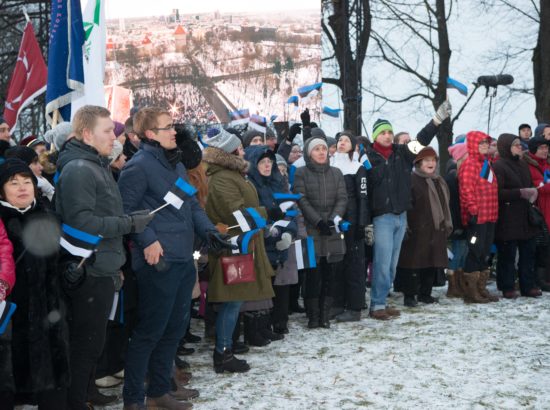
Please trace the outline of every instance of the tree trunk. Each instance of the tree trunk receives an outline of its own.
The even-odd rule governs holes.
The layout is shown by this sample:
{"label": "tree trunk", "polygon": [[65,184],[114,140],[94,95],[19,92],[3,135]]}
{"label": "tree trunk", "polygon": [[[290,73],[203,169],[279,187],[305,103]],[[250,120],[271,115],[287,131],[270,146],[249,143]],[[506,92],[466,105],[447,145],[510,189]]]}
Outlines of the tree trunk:
{"label": "tree trunk", "polygon": [[540,0],[540,20],[537,44],[534,50],[533,56],[534,92],[536,103],[535,115],[539,123],[550,123],[550,1],[546,0]]}

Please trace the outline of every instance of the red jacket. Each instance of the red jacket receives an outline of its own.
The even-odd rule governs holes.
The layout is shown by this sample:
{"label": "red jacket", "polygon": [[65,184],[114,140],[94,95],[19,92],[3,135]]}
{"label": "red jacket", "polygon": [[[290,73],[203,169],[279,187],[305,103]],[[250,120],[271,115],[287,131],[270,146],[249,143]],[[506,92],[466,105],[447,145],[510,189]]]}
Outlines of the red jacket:
{"label": "red jacket", "polygon": [[[489,180],[480,176],[485,161],[487,157],[480,154],[478,147],[480,142],[485,139],[491,139],[487,134],[477,131],[471,131],[466,135],[466,140],[468,152],[468,156],[459,168],[458,172],[461,215],[463,225],[467,226],[472,216],[477,216],[477,223],[481,224],[489,222],[496,223],[498,216],[498,188],[496,176],[489,161],[487,163],[488,167],[487,174],[490,175]],[[488,181],[492,178],[492,182]]]}
{"label": "red jacket", "polygon": [[12,290],[15,283],[15,264],[13,258],[13,247],[11,242],[8,238],[4,225],[0,219],[0,279],[6,282],[9,286],[7,293],[9,294]]}
{"label": "red jacket", "polygon": [[550,182],[544,184],[544,172],[550,169],[547,159],[541,159],[530,153],[526,153],[524,157],[525,161],[529,164],[529,168],[534,186],[538,188],[538,196],[536,204],[543,214],[547,225],[550,227]]}

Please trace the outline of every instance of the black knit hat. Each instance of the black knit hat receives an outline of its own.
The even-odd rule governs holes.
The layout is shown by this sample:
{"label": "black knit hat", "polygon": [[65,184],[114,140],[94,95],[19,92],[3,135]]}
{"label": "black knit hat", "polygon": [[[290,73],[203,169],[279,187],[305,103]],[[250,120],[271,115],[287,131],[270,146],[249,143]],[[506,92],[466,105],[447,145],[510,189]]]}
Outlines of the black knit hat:
{"label": "black knit hat", "polygon": [[518,131],[520,131],[525,128],[527,128],[531,129],[531,126],[528,124],[524,123],[522,124],[518,127]]}
{"label": "black knit hat", "polygon": [[5,155],[5,159],[12,158],[17,158],[29,165],[34,161],[38,159],[38,155],[33,149],[26,146],[15,146],[6,150]]}
{"label": "black knit hat", "polygon": [[181,161],[187,170],[196,168],[200,163],[202,159],[202,152],[198,144],[193,137],[193,130],[187,125],[176,126],[176,143],[181,152]]}
{"label": "black knit hat", "polygon": [[338,133],[336,139],[338,143],[340,139],[345,136],[346,137],[350,140],[351,144],[352,147],[350,152],[353,154],[353,152],[355,152],[356,147],[356,143],[357,143],[356,139],[350,131],[345,131]]}
{"label": "black knit hat", "polygon": [[535,154],[538,149],[538,147],[545,144],[549,146],[550,148],[550,141],[547,140],[543,137],[539,136],[531,138],[528,142],[528,148],[530,153]]}
{"label": "black knit hat", "polygon": [[33,181],[36,186],[37,180],[28,165],[20,159],[16,158],[8,158],[4,163],[0,165],[0,188],[12,177],[17,174],[23,173],[31,175]]}

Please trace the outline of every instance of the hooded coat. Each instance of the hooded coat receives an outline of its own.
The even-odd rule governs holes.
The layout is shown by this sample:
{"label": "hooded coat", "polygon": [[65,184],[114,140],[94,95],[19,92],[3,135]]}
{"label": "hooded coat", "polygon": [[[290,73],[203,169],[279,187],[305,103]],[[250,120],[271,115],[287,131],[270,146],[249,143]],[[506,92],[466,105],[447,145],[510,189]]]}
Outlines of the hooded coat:
{"label": "hooded coat", "polygon": [[528,163],[533,185],[538,188],[538,197],[536,203],[544,216],[546,224],[550,227],[550,180],[544,176],[545,172],[550,174],[550,164],[548,163],[548,159],[542,159],[529,152],[524,154],[524,160]]}
{"label": "hooded coat", "polygon": [[498,187],[499,217],[496,225],[495,236],[496,241],[527,240],[533,238],[537,232],[536,228],[529,223],[529,211],[530,205],[528,200],[521,198],[520,189],[533,187],[528,164],[518,156],[513,156],[511,152],[511,145],[513,141],[520,137],[510,134],[503,134],[498,139],[497,146],[499,154],[499,158],[494,164],[494,169],[499,182]]}
{"label": "hooded coat", "polygon": [[[260,206],[257,192],[252,183],[245,178],[248,167],[248,162],[241,158],[214,147],[208,147],[203,152],[203,161],[207,166],[206,174],[209,178],[209,183],[206,207],[206,212],[213,224],[221,223],[230,226],[238,224],[232,212],[247,207],[254,207],[265,219],[267,215],[264,208]],[[262,231],[254,236],[249,246],[249,252],[253,252],[256,277],[256,282],[228,285],[224,284],[222,267],[219,256],[209,252],[209,279],[208,298],[209,302],[250,301],[266,300],[275,297],[270,280],[274,273],[266,253]],[[228,231],[233,236],[243,233],[238,227]]]}
{"label": "hooded coat", "polygon": [[38,202],[24,214],[4,204],[0,204],[0,215],[5,226],[9,240],[13,245],[13,253],[18,262],[16,266],[17,282],[7,299],[18,306],[11,319],[11,341],[8,332],[0,337],[0,390],[8,390],[20,393],[30,393],[68,387],[70,381],[69,364],[69,338],[65,306],[60,282],[57,253],[47,256],[38,256],[27,250],[23,242],[22,234],[26,225],[33,220],[48,218],[57,223],[56,219]]}
{"label": "hooded coat", "polygon": [[[491,164],[486,155],[479,154],[479,143],[490,138],[487,134],[477,131],[468,132],[466,141],[468,152],[468,156],[460,167],[458,172],[460,203],[462,223],[465,227],[468,225],[472,217],[477,216],[477,224],[492,223],[496,223],[498,216],[498,179],[494,174]],[[481,176],[481,171],[486,164],[486,174],[487,178]]]}
{"label": "hooded coat", "polygon": [[[329,165],[328,157],[326,163],[320,164],[314,163],[309,155],[304,155],[306,166],[297,169],[295,174],[294,191],[303,195],[299,202],[299,206],[304,216],[306,228],[308,235],[313,237],[315,248],[316,258],[326,257],[329,263],[341,261],[345,255],[346,249],[343,235],[339,234],[334,230],[331,236],[321,236],[317,228],[318,222],[331,223],[337,215],[343,218],[347,209],[347,194],[345,181],[341,171]],[[306,154],[312,139],[308,139],[303,147]]]}
{"label": "hooded coat", "polygon": [[[271,175],[267,177],[261,175],[258,170],[257,163],[264,154],[268,154],[274,162],[274,155],[267,146],[259,145],[261,146],[250,146],[245,149],[245,159],[249,162],[248,177],[250,181],[255,187],[258,194],[260,206],[263,206],[269,214],[271,209],[279,208],[273,197],[273,193],[288,193],[288,186],[284,178],[281,174],[275,162],[273,165]],[[291,221],[287,227],[278,227],[279,235],[269,237],[264,240],[267,254],[271,264],[275,267],[283,265],[288,259],[289,250],[280,251],[276,249],[276,243],[280,240],[282,233],[289,232],[295,238],[298,229],[295,221]]]}

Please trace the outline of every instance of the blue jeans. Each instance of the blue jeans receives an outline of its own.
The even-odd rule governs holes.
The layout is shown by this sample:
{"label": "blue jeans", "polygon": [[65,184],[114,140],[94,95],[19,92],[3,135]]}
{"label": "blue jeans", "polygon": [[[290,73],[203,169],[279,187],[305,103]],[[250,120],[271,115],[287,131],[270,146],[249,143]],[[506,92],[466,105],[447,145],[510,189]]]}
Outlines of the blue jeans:
{"label": "blue jeans", "polygon": [[126,360],[123,394],[125,404],[143,403],[145,394],[144,383],[147,373],[149,377],[147,397],[159,397],[171,391],[171,371],[178,344],[185,332],[187,317],[190,313],[190,306],[192,290],[195,282],[196,273],[194,264],[192,260],[182,263],[171,263],[166,271],[160,272],[148,264],[135,272],[138,284],[138,320],[129,343]]}
{"label": "blue jeans", "polygon": [[449,263],[449,269],[455,271],[464,267],[468,250],[467,240],[452,240],[451,245],[451,251],[453,254],[453,259]]}
{"label": "blue jeans", "polygon": [[224,349],[231,349],[233,341],[232,337],[238,318],[240,308],[243,302],[239,301],[234,301],[230,302],[225,302],[220,305],[217,316],[215,325],[216,329],[216,343],[215,348],[218,353],[223,353]]}
{"label": "blue jeans", "polygon": [[406,211],[398,215],[394,214],[386,214],[379,216],[373,218],[374,237],[373,262],[373,272],[371,288],[371,298],[370,311],[382,310],[386,308],[386,299],[392,284],[394,280],[402,242],[405,232],[407,224]]}

